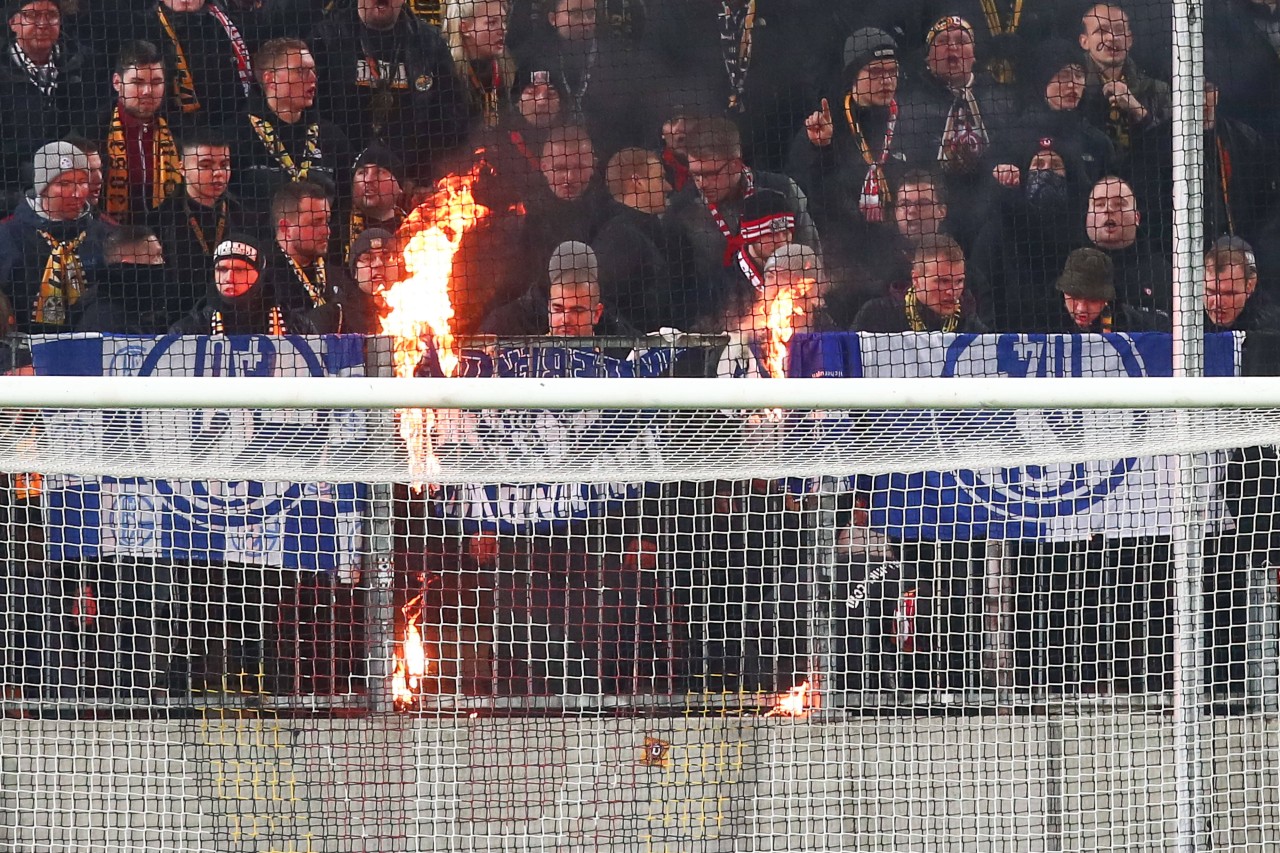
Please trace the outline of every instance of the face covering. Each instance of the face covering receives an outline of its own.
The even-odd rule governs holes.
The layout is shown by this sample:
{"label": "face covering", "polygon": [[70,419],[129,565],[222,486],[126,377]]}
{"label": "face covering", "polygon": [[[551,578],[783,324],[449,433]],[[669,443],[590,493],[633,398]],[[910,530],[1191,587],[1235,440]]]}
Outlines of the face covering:
{"label": "face covering", "polygon": [[1065,176],[1049,170],[1030,170],[1027,175],[1025,186],[1026,197],[1029,204],[1040,209],[1045,209],[1063,206],[1067,200],[1067,180]]}

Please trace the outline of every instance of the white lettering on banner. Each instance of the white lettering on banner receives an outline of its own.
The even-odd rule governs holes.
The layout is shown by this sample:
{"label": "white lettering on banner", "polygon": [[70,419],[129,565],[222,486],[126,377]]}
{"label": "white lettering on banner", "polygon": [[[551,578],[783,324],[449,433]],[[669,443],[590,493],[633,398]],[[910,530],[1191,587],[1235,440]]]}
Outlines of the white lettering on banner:
{"label": "white lettering on banner", "polygon": [[606,483],[602,484],[507,484],[483,486],[473,484],[451,488],[450,497],[441,503],[445,515],[456,520],[489,525],[499,522],[517,525],[525,524],[556,523],[598,515],[606,504],[635,497],[634,488],[624,484]]}
{"label": "white lettering on banner", "polygon": [[[349,574],[359,563],[363,539],[354,486],[348,487],[348,504],[340,503],[334,484],[245,481],[157,480],[54,476],[45,481],[49,492],[84,489],[83,496],[67,494],[65,506],[76,509],[83,531],[50,527],[51,546],[92,554],[100,543],[102,555],[159,558],[170,555],[262,565],[331,568]],[[65,458],[98,460],[108,447],[127,446],[139,459],[149,456],[170,467],[199,461],[215,453],[233,459],[242,454],[285,453],[295,449],[319,453],[366,440],[366,413],[336,413],[327,411],[186,409],[180,410],[53,412],[44,421],[46,442]],[[350,339],[253,336],[240,338],[159,336],[151,339],[80,335],[72,338],[36,336],[32,348],[50,346],[50,363],[57,372],[110,375],[169,376],[363,376],[363,347],[352,347]]]}
{"label": "white lettering on banner", "polygon": [[844,602],[851,612],[856,614],[860,611],[869,594],[869,587],[885,579],[891,571],[901,572],[901,565],[894,561],[887,561],[872,566],[867,572],[863,580],[854,585]]}
{"label": "white lettering on banner", "polygon": [[[1138,536],[1170,535],[1177,458],[1160,456],[1008,468],[950,471],[963,501],[983,510],[994,523],[1023,521],[1042,526],[1046,540],[1074,541],[1096,534]],[[1146,359],[1132,337],[1127,335],[999,335],[981,336],[934,333],[927,335],[860,335],[859,342],[864,377],[984,376],[1012,378],[1149,375]],[[1128,428],[1141,429],[1144,413],[1039,410],[993,415],[985,425],[981,440],[990,441],[1003,430],[1007,433],[997,441],[1019,442],[1018,435],[1033,436],[1042,443],[1046,436],[1059,436],[1066,449],[1100,429],[1114,436]],[[936,415],[937,430],[945,432],[947,414]]]}

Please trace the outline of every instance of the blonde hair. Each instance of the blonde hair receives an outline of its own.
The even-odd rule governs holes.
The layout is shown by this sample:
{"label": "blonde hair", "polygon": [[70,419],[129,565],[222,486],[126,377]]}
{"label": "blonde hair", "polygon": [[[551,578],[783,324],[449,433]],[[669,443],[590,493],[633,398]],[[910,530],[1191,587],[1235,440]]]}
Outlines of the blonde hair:
{"label": "blonde hair", "polygon": [[940,261],[945,260],[962,262],[966,260],[963,250],[954,238],[944,233],[922,235],[913,242],[912,262],[914,267],[920,267],[929,261]]}
{"label": "blonde hair", "polygon": [[287,67],[292,59],[305,53],[310,55],[310,48],[304,40],[294,37],[282,37],[269,40],[260,46],[253,58],[253,66],[258,82],[262,85],[264,75],[269,72],[275,72]]}
{"label": "blonde hair", "polygon": [[[495,0],[445,0],[441,23],[441,31],[448,45],[459,78],[465,81],[469,81],[471,71],[469,59],[466,57],[462,32],[462,22],[474,18],[476,6],[482,3],[493,2]],[[514,80],[516,68],[510,56],[504,51],[503,55],[497,58],[501,78],[508,86],[510,81]],[[510,12],[510,0],[496,0],[502,7],[504,17],[509,18]]]}
{"label": "blonde hair", "polygon": [[606,184],[609,192],[616,201],[627,192],[629,182],[638,170],[649,168],[655,165],[662,165],[658,155],[644,148],[622,148],[610,158],[606,167]]}

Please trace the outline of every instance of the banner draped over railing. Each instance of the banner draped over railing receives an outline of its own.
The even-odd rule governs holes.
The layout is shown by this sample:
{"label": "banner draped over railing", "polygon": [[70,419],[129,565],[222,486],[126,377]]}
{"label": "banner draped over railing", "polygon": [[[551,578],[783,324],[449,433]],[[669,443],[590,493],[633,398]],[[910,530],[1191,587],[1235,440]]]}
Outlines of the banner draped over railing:
{"label": "banner draped over railing", "polygon": [[[228,561],[330,570],[351,562],[358,551],[361,489],[354,485],[50,477],[46,489],[48,537],[56,560],[116,555]],[[937,471],[857,477],[849,484],[867,495],[873,526],[905,539],[1081,539],[1095,534],[1160,535],[1169,531],[1173,483],[1170,460],[1156,455],[1020,467]],[[437,492],[436,511],[467,529],[536,530],[605,513],[638,493],[637,487],[609,482],[607,461],[640,456],[660,461],[676,447],[644,412],[501,411],[441,413],[436,448],[482,450],[489,457],[579,459],[583,437],[591,434],[593,457],[582,457],[582,483],[474,483]],[[788,371],[794,377],[950,377],[1167,376],[1171,374],[1171,337],[1166,334],[1050,335],[872,334],[839,333],[795,336]],[[32,353],[37,373],[48,375],[363,376],[365,340],[357,336],[213,338],[74,336],[35,338]],[[232,412],[176,410],[148,415],[133,434],[110,420],[135,414],[90,411],[48,413],[46,441],[89,448],[104,434],[135,435],[139,447],[191,459],[213,447],[234,451],[268,443],[281,452],[306,443],[325,449],[356,446],[364,432],[363,412]],[[551,349],[464,354],[463,375],[653,377],[668,372],[681,351],[657,348],[629,359],[588,350]],[[1091,411],[978,412],[992,421],[987,440],[1019,441],[1019,436],[1078,435],[1098,426]],[[885,443],[911,443],[914,430],[945,447],[949,412],[885,419]],[[1206,337],[1206,372],[1213,377],[1238,374],[1243,338],[1228,333]],[[808,427],[787,421],[780,440],[840,441],[846,427],[839,413],[826,413]],[[1116,430],[1114,411],[1106,429]]]}
{"label": "banner draped over railing", "polygon": [[[1170,457],[1133,457],[1078,463],[881,475],[855,479],[854,486],[868,498],[872,525],[899,539],[1044,539],[1059,541],[1086,539],[1095,534],[1135,536],[1168,535],[1175,484]],[[789,374],[794,377],[961,377],[1040,378],[1104,376],[1172,376],[1172,336],[1164,333],[1083,335],[983,334],[926,334],[833,334],[798,336],[791,350]],[[989,436],[1004,435],[1015,442],[1020,434],[1086,431],[1103,416],[1086,411],[992,412]],[[1229,332],[1206,336],[1205,375],[1238,375],[1242,338]],[[930,436],[946,429],[947,413],[940,411],[930,424]],[[886,444],[910,440],[910,436],[886,434]],[[1114,429],[1114,417],[1107,417],[1108,429]]]}
{"label": "banner draped over railing", "polygon": [[[50,557],[57,561],[116,557],[247,564],[332,572],[356,566],[362,549],[361,526],[365,488],[362,484],[179,480],[110,477],[50,476],[45,481],[45,525]],[[32,338],[32,356],[36,372],[42,375],[125,376],[309,376],[345,377],[364,375],[364,339],[357,337],[148,337],[90,336]],[[359,413],[178,409],[148,413],[90,410],[46,412],[44,427],[48,440],[65,445],[70,433],[89,450],[106,435],[131,434],[144,451],[193,458],[213,447],[246,451],[265,444],[284,447],[292,435],[309,442],[358,442],[364,426]]]}

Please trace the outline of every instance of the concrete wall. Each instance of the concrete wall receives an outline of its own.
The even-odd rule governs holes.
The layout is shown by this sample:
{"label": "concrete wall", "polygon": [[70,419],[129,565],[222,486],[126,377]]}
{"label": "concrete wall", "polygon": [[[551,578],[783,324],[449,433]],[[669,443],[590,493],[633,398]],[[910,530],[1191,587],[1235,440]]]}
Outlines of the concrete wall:
{"label": "concrete wall", "polygon": [[[1171,849],[1176,817],[1171,730],[1164,715],[1123,713],[1047,719],[1023,716],[853,718],[826,724],[803,720],[717,717],[633,719],[482,718],[449,720],[396,717],[308,720],[224,718],[159,722],[0,719],[0,851],[11,853],[102,853],[120,851],[251,853],[447,851],[588,851],[646,853],[745,851],[1150,851]],[[1280,834],[1280,739],[1275,718],[1225,717],[1206,723],[1202,745],[1211,813],[1207,851],[1272,851]]]}

